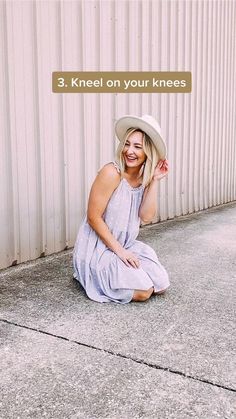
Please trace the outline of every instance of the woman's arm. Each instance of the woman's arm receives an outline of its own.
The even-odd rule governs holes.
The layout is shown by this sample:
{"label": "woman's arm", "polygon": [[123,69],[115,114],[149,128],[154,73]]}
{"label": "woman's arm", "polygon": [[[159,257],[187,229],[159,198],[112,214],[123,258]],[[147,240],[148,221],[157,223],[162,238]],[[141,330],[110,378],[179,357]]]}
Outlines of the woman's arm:
{"label": "woman's arm", "polygon": [[102,217],[110,198],[114,191],[118,187],[120,180],[120,176],[114,166],[106,165],[101,169],[94,182],[91,189],[88,203],[87,220],[89,224],[102,240],[106,246],[119,256],[127,266],[139,267],[139,262],[136,256],[132,253],[123,248],[121,244],[117,241],[110,231],[107,225],[104,221]]}
{"label": "woman's arm", "polygon": [[142,202],[139,211],[139,216],[144,223],[147,223],[152,221],[156,215],[157,211],[157,196],[158,184],[158,180],[156,180],[152,179],[151,183],[146,187],[144,193]]}
{"label": "woman's arm", "polygon": [[156,168],[152,179],[150,183],[146,188],[144,192],[142,203],[141,203],[139,211],[139,215],[141,219],[144,223],[150,222],[153,220],[157,213],[157,199],[158,181],[168,174],[168,161],[166,160],[161,160],[158,164]]}

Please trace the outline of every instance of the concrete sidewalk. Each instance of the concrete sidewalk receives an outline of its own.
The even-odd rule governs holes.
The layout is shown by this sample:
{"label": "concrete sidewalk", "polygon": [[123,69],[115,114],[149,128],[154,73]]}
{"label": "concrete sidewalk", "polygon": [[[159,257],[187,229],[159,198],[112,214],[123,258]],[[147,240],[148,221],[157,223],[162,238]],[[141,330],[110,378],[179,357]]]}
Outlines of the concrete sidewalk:
{"label": "concrete sidewalk", "polygon": [[72,252],[68,251],[2,271],[0,280],[1,294],[0,326],[1,330],[1,377],[0,418],[64,418],[122,418],[177,418],[232,419],[236,417],[236,351],[235,314],[236,244],[236,202],[188,216],[141,229],[139,238],[152,246],[170,275],[171,286],[165,295],[153,297],[145,303],[131,303],[126,305],[102,304],[90,301],[79,286],[72,278]]}

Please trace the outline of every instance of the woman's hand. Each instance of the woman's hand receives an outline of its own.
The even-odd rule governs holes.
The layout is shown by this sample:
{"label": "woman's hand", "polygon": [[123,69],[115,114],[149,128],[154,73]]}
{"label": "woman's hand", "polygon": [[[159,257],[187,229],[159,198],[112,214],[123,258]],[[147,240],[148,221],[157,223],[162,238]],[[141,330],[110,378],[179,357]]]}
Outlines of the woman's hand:
{"label": "woman's hand", "polygon": [[153,177],[154,180],[160,180],[168,174],[168,160],[166,159],[164,160],[160,160],[155,169]]}
{"label": "woman's hand", "polygon": [[126,264],[126,266],[130,267],[131,266],[135,268],[139,268],[140,264],[140,262],[136,255],[129,251],[123,248],[117,252],[118,257]]}

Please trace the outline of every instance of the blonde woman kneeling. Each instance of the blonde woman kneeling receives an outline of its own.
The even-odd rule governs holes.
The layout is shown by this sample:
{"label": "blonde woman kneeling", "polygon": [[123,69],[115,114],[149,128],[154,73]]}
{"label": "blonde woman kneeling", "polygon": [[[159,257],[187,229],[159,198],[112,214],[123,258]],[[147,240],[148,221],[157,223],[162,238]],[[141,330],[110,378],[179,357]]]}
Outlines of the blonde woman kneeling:
{"label": "blonde woman kneeling", "polygon": [[99,171],[90,191],[87,213],[79,230],[73,254],[74,278],[80,282],[89,298],[99,302],[114,302],[124,304],[133,301],[145,301],[153,294],[162,294],[169,286],[169,278],[165,269],[159,261],[155,252],[150,246],[136,239],[139,233],[140,221],[151,222],[157,213],[157,184],[168,172],[168,161],[166,157],[166,146],[161,134],[158,122],[150,114],[139,117],[128,115],[119,119],[115,126],[115,131],[120,143],[117,150],[116,161],[108,163]]}

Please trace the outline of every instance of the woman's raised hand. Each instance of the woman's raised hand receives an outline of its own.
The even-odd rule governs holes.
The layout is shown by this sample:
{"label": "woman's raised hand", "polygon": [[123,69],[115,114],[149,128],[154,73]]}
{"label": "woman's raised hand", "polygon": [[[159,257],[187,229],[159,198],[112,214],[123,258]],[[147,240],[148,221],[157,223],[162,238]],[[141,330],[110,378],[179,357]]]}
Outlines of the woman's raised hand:
{"label": "woman's raised hand", "polygon": [[124,249],[119,250],[119,251],[117,254],[120,259],[127,265],[125,266],[131,267],[131,266],[135,268],[139,268],[140,264],[140,262],[136,255],[129,251],[123,248]]}
{"label": "woman's raised hand", "polygon": [[160,160],[155,169],[153,177],[154,180],[160,180],[168,174],[168,160],[166,159],[164,160]]}

